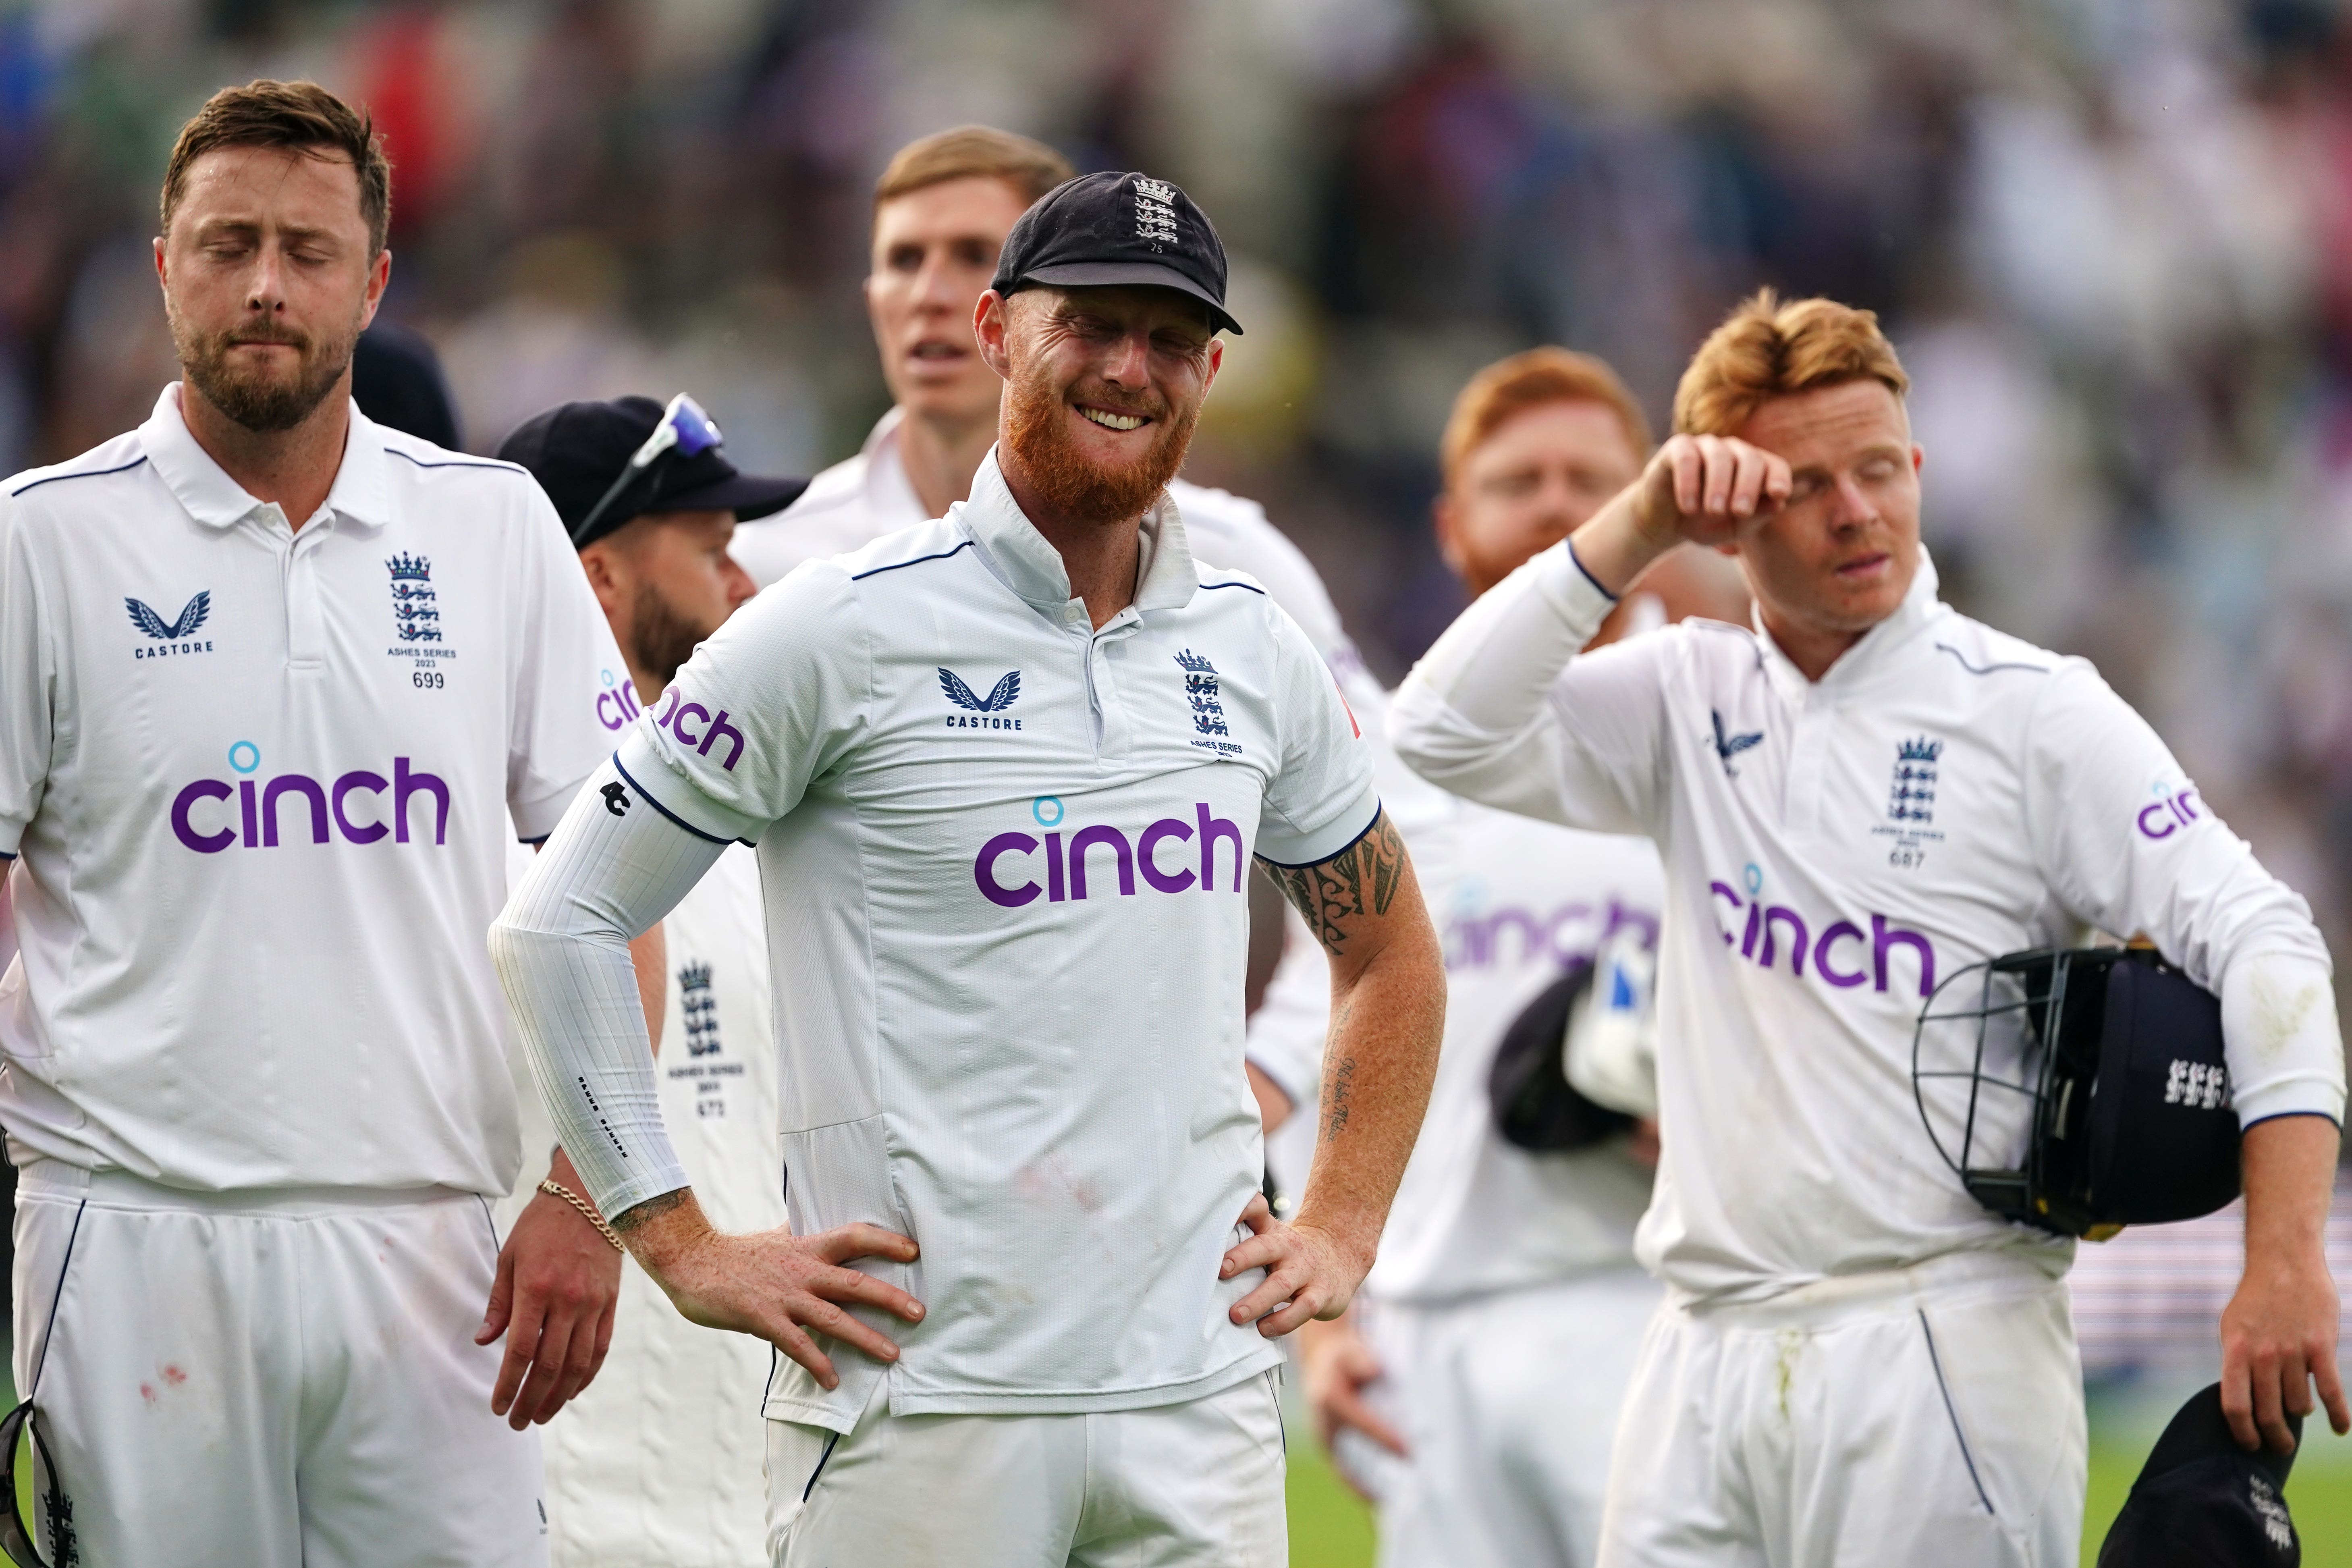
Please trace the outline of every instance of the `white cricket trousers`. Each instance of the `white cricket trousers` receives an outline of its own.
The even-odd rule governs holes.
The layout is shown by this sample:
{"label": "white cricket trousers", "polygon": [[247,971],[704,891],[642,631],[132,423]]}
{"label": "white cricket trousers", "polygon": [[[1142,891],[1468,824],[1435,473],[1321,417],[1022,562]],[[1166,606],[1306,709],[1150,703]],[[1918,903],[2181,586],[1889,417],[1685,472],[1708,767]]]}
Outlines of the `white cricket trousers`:
{"label": "white cricket trousers", "polygon": [[1285,1568],[1287,1559],[1285,1448],[1274,1369],[1221,1392],[1178,1405],[1107,1413],[1028,1415],[888,1415],[881,1385],[846,1436],[811,1426],[771,1420],[766,1451],[772,1568],[904,1568],[937,1564],[965,1568]]}
{"label": "white cricket trousers", "polygon": [[68,1500],[80,1568],[536,1568],[547,1562],[537,1433],[513,1433],[488,1408],[501,1348],[471,1342],[485,1312],[499,1244],[481,1199],[442,1188],[394,1194],[324,1188],[205,1194],[40,1160],[21,1172],[16,1216],[14,1371],[20,1391],[34,1391]]}
{"label": "white cricket trousers", "polygon": [[1602,1568],[1867,1568],[1913,1563],[1945,1568],[2074,1568],[2078,1560],[2087,1465],[2084,1399],[2065,1285],[2022,1258],[1994,1253],[1960,1253],[1901,1270],[1823,1280],[1756,1305],[1697,1308],[1671,1298],[1651,1323],[1618,1432],[1600,1558]]}
{"label": "white cricket trousers", "polygon": [[1409,1460],[1384,1467],[1378,1510],[1381,1568],[1591,1568],[1597,1549],[1614,1430],[1628,1381],[1663,1289],[1644,1272],[1629,1269],[1435,1304],[1371,1302],[1365,1327],[1383,1369],[1369,1395],[1407,1443]]}

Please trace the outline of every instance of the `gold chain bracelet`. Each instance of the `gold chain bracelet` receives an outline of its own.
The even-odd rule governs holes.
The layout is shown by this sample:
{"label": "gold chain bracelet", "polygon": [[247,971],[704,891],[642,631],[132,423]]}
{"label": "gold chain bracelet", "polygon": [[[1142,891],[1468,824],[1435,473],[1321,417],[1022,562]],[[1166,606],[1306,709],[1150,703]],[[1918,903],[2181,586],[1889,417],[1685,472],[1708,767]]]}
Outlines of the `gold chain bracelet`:
{"label": "gold chain bracelet", "polygon": [[626,1249],[619,1236],[604,1217],[588,1202],[567,1187],[549,1178],[539,1183],[538,1190],[563,1200],[579,1211],[616,1250],[625,1254]]}

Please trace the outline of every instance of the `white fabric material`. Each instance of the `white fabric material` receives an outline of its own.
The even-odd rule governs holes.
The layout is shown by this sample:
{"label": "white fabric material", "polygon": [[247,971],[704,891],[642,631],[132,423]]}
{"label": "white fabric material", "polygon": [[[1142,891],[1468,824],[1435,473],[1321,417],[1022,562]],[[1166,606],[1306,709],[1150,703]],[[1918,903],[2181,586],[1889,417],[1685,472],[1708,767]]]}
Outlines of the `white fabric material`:
{"label": "white fabric material", "polygon": [[1132,1411],[1037,1416],[887,1415],[876,1400],[845,1437],[812,1426],[772,1421],[767,1453],[772,1560],[777,1568],[830,1568],[851,1563],[949,1563],[971,1568],[1282,1568],[1287,1562],[1285,1442],[1273,1369],[1221,1392],[1181,1404]]}
{"label": "white fabric material", "polygon": [[1614,1432],[1628,1380],[1663,1291],[1656,1282],[1631,1268],[1433,1307],[1382,1301],[1365,1316],[1365,1330],[1385,1369],[1367,1395],[1406,1441],[1410,1458],[1382,1467],[1386,1483],[1378,1496],[1381,1568],[1591,1568],[1597,1549]]}
{"label": "white fabric material", "polygon": [[324,508],[299,531],[230,480],[187,433],[173,385],[141,428],[69,462],[0,485],[0,852],[23,852],[12,889],[23,963],[0,988],[0,1115],[18,1162],[39,1155],[205,1190],[314,1184],[387,1188],[439,1184],[495,1196],[511,1185],[520,1158],[503,1058],[504,1009],[480,938],[502,901],[504,822],[544,835],[611,741],[597,705],[624,666],[549,501],[521,468],[444,451],[352,413],[348,447]]}
{"label": "white fabric material", "polygon": [[[763,1341],[688,1323],[633,1258],[625,1262],[613,1341],[599,1377],[542,1429],[552,1568],[751,1568],[766,1563],[761,1400],[772,1354]],[[740,845],[730,849],[662,921],[667,956],[663,1045],[656,1072],[664,1122],[700,1204],[719,1228],[740,1234],[785,1224],[776,1132],[775,1059],[770,1039],[771,1001],[755,856]],[[533,1195],[556,1134],[521,1061],[526,1170],[509,1205],[517,1213]]]}
{"label": "white fabric material", "polygon": [[2242,1120],[2294,1112],[2343,1113],[2343,1058],[2323,982],[2328,959],[2304,900],[2275,880],[2202,805],[2159,739],[2081,660],[2058,658],[1975,624],[1940,604],[1926,562],[1906,604],[1811,684],[1758,631],[1696,621],[1577,658],[1610,605],[1562,545],[1539,555],[1465,613],[1401,688],[1391,715],[1400,752],[1427,777],[1493,805],[1573,826],[1650,835],[1663,848],[1669,884],[1662,942],[1659,1082],[1666,1142],[1656,1194],[1639,1237],[1643,1264],[1694,1296],[1755,1300],[1829,1276],[1901,1266],[1958,1249],[2018,1249],[2061,1269],[2072,1246],[2000,1221],[1969,1197],[1925,1135],[1909,1076],[1914,1020],[1935,981],[1996,954],[2085,941],[2091,930],[2147,933],[2164,955],[2222,997],[2231,1072]]}
{"label": "white fabric material", "polygon": [[[1196,561],[1247,574],[1294,619],[1339,680],[1346,701],[1371,745],[1381,801],[1419,862],[1426,835],[1444,810],[1444,797],[1405,769],[1381,737],[1387,698],[1347,634],[1323,582],[1303,552],[1274,525],[1255,500],[1179,479],[1169,487]],[[823,471],[793,506],[772,517],[740,525],[731,553],[763,588],[804,562],[853,552],[887,534],[929,520],[905,470],[900,447],[903,411],[894,407],[876,426],[858,454]],[[1296,1106],[1311,1112],[1316,1104],[1328,1008],[1328,962],[1294,911],[1287,916],[1286,953],[1259,1011],[1247,1021],[1246,1058],[1265,1072]]]}
{"label": "white fabric material", "polygon": [[392,1555],[418,1568],[537,1568],[547,1562],[537,1432],[514,1433],[488,1407],[503,1345],[475,1346],[499,1245],[482,1198],[448,1190],[359,1194],[347,1187],[205,1195],[43,1160],[21,1172],[16,1218],[14,1373],[19,1389],[33,1388],[66,1490],[84,1568],[375,1568]]}
{"label": "white fabric material", "polygon": [[666,817],[609,760],[590,779],[491,930],[489,942],[542,1102],[551,1115],[555,1134],[601,1211],[613,1216],[690,1182],[664,1126],[657,1079],[628,943],[670,912],[710,870],[728,846]]}
{"label": "white fabric material", "polygon": [[[1097,630],[991,462],[949,518],[895,534],[850,558],[806,564],[742,609],[701,647],[616,756],[621,784],[682,826],[664,832],[637,808],[616,819],[585,791],[499,928],[495,944],[560,1126],[605,1138],[582,1171],[608,1209],[656,1190],[644,1173],[669,1167],[618,943],[677,895],[595,870],[599,857],[671,856],[687,838],[758,842],[775,990],[788,1209],[800,1234],[865,1220],[913,1236],[920,1261],[874,1267],[928,1303],[921,1326],[887,1325],[907,1353],[886,1371],[892,1412],[1065,1413],[1176,1404],[1231,1385],[1279,1359],[1276,1348],[1224,1315],[1251,1280],[1217,1281],[1217,1265],[1263,1166],[1241,1059],[1248,856],[1312,864],[1352,844],[1378,812],[1370,763],[1328,672],[1286,616],[1244,577],[1194,566],[1172,506],[1147,514],[1137,601]],[[885,1368],[845,1352],[841,1388],[826,1394],[796,1365],[781,1368],[768,1414],[845,1430]]]}
{"label": "white fabric material", "polygon": [[1643,1343],[1619,1426],[1598,1562],[1604,1568],[1878,1568],[1895,1563],[1934,1563],[1938,1568],[2074,1568],[2079,1557],[2087,1466],[2086,1420],[2064,1287],[2024,1259],[1977,1253],[1951,1255],[1917,1269],[1822,1281],[1761,1304],[1696,1308],[1685,1299],[1661,1306]]}
{"label": "white fabric material", "polygon": [[[1462,802],[1450,842],[1454,855],[1435,877],[1444,892],[1435,912],[1444,945],[1447,978],[1445,1034],[1429,1110],[1396,1197],[1367,1289],[1380,1299],[1436,1301],[1565,1279],[1582,1271],[1632,1268],[1634,1230],[1651,1198],[1652,1175],[1614,1142],[1569,1152],[1537,1153],[1508,1143],[1496,1129],[1487,1082],[1504,1034],[1525,1008],[1570,964],[1591,960],[1602,941],[1626,932],[1643,944],[1654,943],[1664,888],[1656,853],[1647,840],[1559,828]],[[1646,1006],[1650,998],[1614,970],[1595,981],[1601,995],[1625,989],[1628,1005]]]}

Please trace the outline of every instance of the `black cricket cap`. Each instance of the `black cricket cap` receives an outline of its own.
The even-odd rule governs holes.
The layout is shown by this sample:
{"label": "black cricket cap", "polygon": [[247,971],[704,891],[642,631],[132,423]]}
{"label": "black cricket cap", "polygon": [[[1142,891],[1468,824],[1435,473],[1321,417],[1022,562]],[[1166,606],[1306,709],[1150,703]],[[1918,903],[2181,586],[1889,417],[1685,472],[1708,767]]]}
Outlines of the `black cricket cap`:
{"label": "black cricket cap", "polygon": [[421,333],[380,316],[355,342],[352,363],[352,395],[369,419],[453,450],[459,448],[460,439],[453,400],[435,349]]}
{"label": "black cricket cap", "polygon": [[[531,417],[503,439],[494,456],[529,469],[552,500],[568,533],[577,530],[662,419],[666,405],[645,396],[628,395],[608,401],[569,402]],[[744,521],[772,515],[797,499],[809,484],[806,479],[765,479],[741,475],[715,447],[692,457],[666,454],[629,484],[598,520],[593,532],[573,542],[581,549],[647,512],[689,510],[729,510]]]}
{"label": "black cricket cap", "polygon": [[1101,172],[1069,180],[1040,198],[1020,216],[1004,243],[991,288],[1005,297],[1026,286],[1157,286],[1178,289],[1207,303],[1213,325],[1239,336],[1243,329],[1225,309],[1228,264],[1222,241],[1204,213],[1177,185],[1137,173]]}
{"label": "black cricket cap", "polygon": [[[2294,1455],[2241,1448],[2226,1424],[2218,1382],[2199,1392],[2182,1406],[2161,1435],[2100,1550],[2097,1568],[2299,1568],[2303,1553],[2283,1493]],[[2287,1422],[2300,1440],[2302,1418],[2289,1414]]]}

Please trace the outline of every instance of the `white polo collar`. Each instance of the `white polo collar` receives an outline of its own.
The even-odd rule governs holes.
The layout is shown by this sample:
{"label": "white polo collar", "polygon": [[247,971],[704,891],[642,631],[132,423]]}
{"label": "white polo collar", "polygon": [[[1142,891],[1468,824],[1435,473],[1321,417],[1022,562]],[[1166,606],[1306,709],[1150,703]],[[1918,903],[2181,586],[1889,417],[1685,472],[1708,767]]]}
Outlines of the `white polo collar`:
{"label": "white polo collar", "polygon": [[1810,681],[1780,647],[1763,624],[1759,607],[1753,612],[1754,626],[1769,677],[1784,700],[1802,704],[1810,692],[1828,694],[1853,689],[1877,673],[1891,657],[1931,621],[1950,612],[1938,599],[1939,577],[1926,547],[1922,544],[1916,575],[1897,610],[1873,627],[1832,664],[1818,682]]}
{"label": "white polo collar", "polygon": [[[1062,621],[1074,600],[1063,559],[1027,518],[1013,497],[999,468],[993,446],[976,471],[971,497],[954,510],[996,574],[1024,600],[1051,618]],[[1138,612],[1183,607],[1198,590],[1198,575],[1177,507],[1165,491],[1139,521],[1141,552],[1137,590],[1131,607]]]}
{"label": "white polo collar", "polygon": [[[140,427],[141,447],[163,481],[197,522],[223,531],[246,519],[263,505],[221,468],[187,429],[181,406],[182,384],[175,382],[163,389],[150,419]],[[391,518],[386,454],[380,428],[352,403],[345,449],[321,512],[367,527],[383,527]]]}

